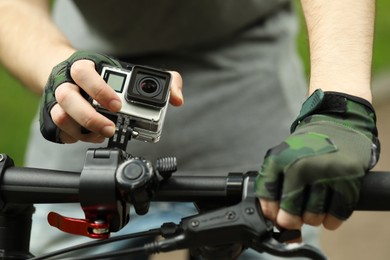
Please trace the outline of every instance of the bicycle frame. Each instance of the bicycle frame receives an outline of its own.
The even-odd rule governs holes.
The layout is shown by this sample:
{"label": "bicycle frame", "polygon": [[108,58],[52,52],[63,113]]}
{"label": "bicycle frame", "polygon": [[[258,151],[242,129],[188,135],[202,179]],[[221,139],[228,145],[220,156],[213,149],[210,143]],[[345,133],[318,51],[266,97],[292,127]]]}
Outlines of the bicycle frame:
{"label": "bicycle frame", "polygon": [[[315,259],[326,259],[313,248],[303,244],[293,249],[288,249],[274,239],[273,225],[263,217],[254,190],[254,181],[256,173],[232,173],[219,176],[197,175],[193,176],[172,174],[176,169],[171,160],[154,167],[147,161],[141,158],[131,157],[119,149],[95,149],[87,152],[85,165],[81,173],[21,167],[15,167],[12,160],[4,154],[0,154],[0,258],[5,259],[27,259],[32,257],[29,251],[29,244],[33,204],[44,203],[64,203],[79,202],[84,210],[86,218],[82,220],[63,217],[55,213],[50,213],[49,222],[66,232],[97,238],[107,238],[110,232],[117,232],[129,221],[129,204],[134,205],[137,214],[142,215],[147,213],[150,201],[169,201],[194,202],[202,212],[198,215],[186,218],[182,220],[183,235],[177,236],[171,244],[156,245],[151,251],[167,251],[189,247],[216,246],[228,244],[242,244],[244,248],[251,247],[260,252],[264,251],[281,256],[306,256]],[[390,204],[383,203],[390,195],[390,174],[372,172],[365,177],[357,210],[386,211],[390,210]],[[288,238],[295,235],[289,231],[281,231]]]}

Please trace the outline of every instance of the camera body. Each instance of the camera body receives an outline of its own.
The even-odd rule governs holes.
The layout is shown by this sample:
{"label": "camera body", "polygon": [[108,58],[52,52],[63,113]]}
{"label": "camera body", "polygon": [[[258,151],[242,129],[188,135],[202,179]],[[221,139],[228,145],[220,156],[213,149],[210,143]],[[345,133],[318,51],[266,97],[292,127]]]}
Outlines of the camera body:
{"label": "camera body", "polygon": [[107,65],[103,65],[101,71],[101,76],[116,93],[120,98],[122,102],[122,107],[120,111],[116,113],[107,110],[94,100],[91,102],[97,111],[111,119],[117,118],[120,116],[129,122],[134,133],[132,137],[139,140],[149,142],[158,142],[160,138],[167,108],[169,103],[169,99],[171,78],[171,74],[165,71],[160,70],[148,67],[135,65],[136,66],[127,65],[125,69]]}

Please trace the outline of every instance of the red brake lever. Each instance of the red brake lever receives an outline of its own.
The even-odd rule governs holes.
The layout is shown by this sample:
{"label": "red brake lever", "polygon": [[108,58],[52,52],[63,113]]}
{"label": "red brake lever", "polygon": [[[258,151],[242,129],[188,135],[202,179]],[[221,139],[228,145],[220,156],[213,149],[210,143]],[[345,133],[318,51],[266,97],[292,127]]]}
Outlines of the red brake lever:
{"label": "red brake lever", "polygon": [[77,235],[80,235],[92,238],[99,239],[104,239],[110,237],[109,224],[104,222],[101,223],[96,221],[95,222],[91,222],[85,219],[78,219],[66,217],[54,212],[50,212],[48,215],[48,221],[51,226],[56,227],[62,231],[65,232]]}

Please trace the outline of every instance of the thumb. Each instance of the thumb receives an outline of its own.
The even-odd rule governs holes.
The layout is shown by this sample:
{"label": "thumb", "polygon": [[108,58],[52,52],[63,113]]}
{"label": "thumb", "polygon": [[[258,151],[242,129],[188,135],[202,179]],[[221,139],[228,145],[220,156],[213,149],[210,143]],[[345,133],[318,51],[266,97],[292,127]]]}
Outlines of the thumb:
{"label": "thumb", "polygon": [[181,76],[178,72],[174,71],[170,71],[172,78],[170,90],[171,91],[170,96],[170,103],[174,106],[179,106],[183,105],[184,101],[183,94],[182,95],[183,81]]}

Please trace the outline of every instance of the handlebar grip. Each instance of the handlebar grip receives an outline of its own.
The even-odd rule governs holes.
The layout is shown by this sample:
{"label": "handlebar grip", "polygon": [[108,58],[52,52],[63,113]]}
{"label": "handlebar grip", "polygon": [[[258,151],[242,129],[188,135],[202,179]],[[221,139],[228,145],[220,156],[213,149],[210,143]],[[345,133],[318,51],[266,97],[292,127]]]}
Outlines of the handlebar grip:
{"label": "handlebar grip", "polygon": [[1,198],[4,202],[13,203],[31,204],[42,203],[62,203],[79,202],[79,191],[80,173],[76,172],[50,170],[44,169],[39,169],[23,167],[9,167],[2,176],[0,183]]}
{"label": "handlebar grip", "polygon": [[[228,198],[235,200],[240,198],[241,194],[240,180],[237,176],[233,181],[226,181],[230,178],[226,176],[213,177],[209,176],[177,176],[167,180],[165,184],[161,186],[156,198],[156,200],[163,201],[189,201],[217,199]],[[356,209],[360,211],[390,211],[390,172],[372,171],[365,176],[362,183],[359,200]],[[228,183],[236,183],[230,186],[235,188],[230,191],[227,189]]]}
{"label": "handlebar grip", "polygon": [[200,175],[196,174],[192,175],[173,175],[162,182],[154,199],[156,201],[196,202],[203,201],[228,201],[231,203],[240,202],[242,195],[243,181],[245,175],[241,173],[228,173],[230,174],[218,175]]}
{"label": "handlebar grip", "polygon": [[374,171],[367,174],[364,178],[362,184],[359,201],[356,210],[365,211],[390,211],[390,172],[382,172]]}

